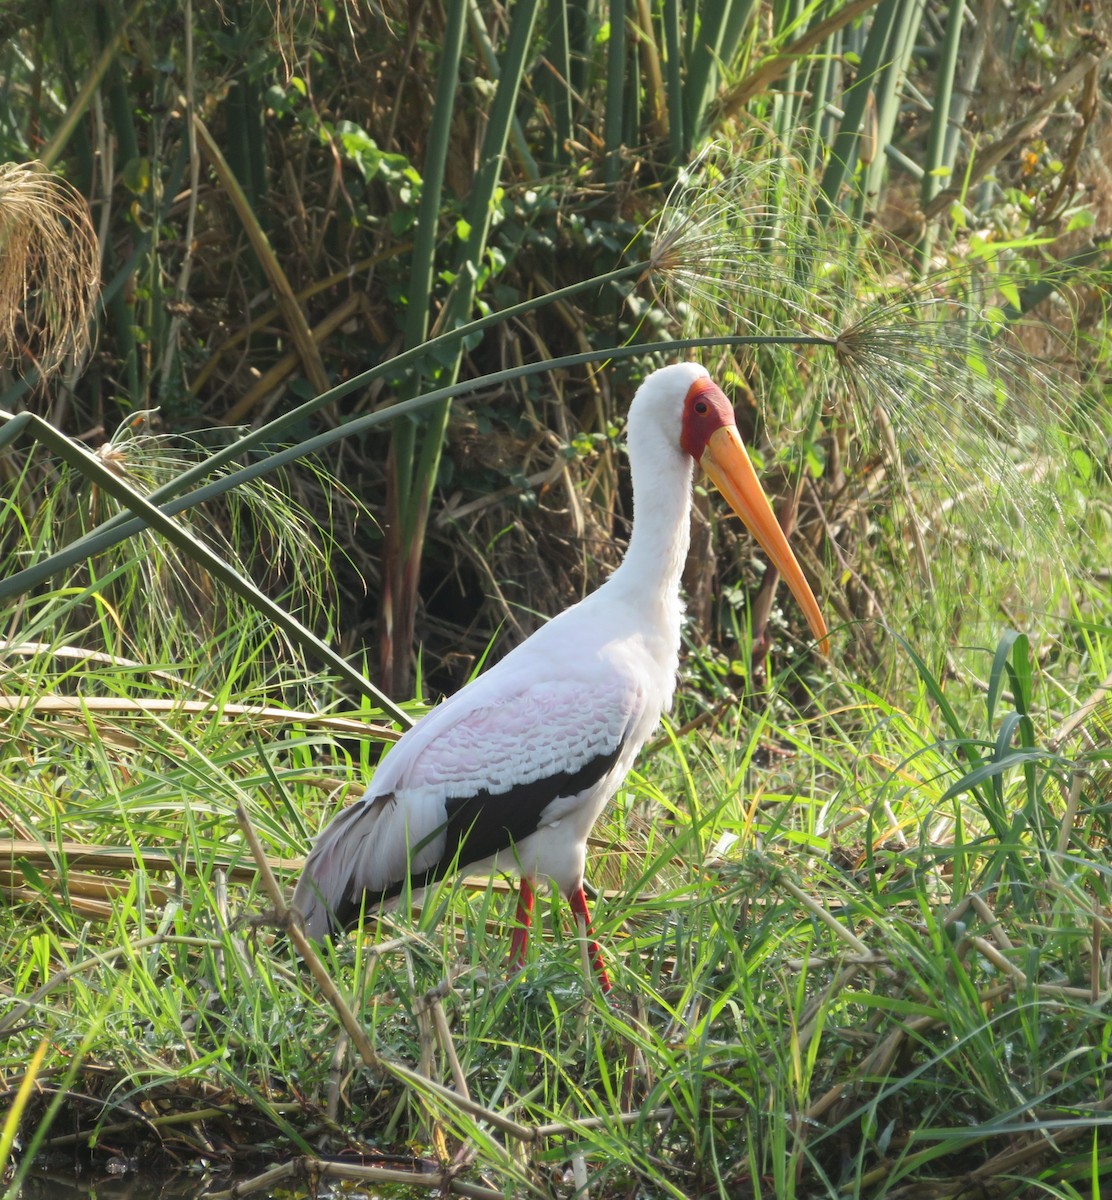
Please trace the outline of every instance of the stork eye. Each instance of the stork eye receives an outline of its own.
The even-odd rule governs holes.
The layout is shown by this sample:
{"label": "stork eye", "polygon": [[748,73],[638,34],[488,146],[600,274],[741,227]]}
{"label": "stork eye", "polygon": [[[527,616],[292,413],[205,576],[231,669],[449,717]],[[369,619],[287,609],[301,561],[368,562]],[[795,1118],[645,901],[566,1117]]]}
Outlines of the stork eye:
{"label": "stork eye", "polygon": [[700,400],[695,403],[694,408],[695,412],[701,415],[707,414],[708,406],[706,402]]}

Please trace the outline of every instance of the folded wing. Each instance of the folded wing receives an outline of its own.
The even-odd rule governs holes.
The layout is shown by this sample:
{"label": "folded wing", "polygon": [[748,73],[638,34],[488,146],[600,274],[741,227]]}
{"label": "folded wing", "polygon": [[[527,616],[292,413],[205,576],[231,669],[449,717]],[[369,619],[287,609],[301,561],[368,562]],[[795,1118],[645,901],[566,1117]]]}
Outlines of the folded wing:
{"label": "folded wing", "polygon": [[[512,851],[532,834],[572,816],[585,815],[587,829],[615,787],[639,746],[631,744],[631,733],[643,726],[644,698],[639,689],[614,679],[600,686],[572,679],[542,684],[528,682],[493,696],[473,685],[432,711],[388,753],[362,799],[338,815],[317,840],[307,860],[293,899],[311,937],[318,938],[357,922],[361,909],[397,895],[408,885],[423,887],[455,869],[481,863],[505,851],[507,868],[514,866]],[[569,837],[581,823],[571,820],[563,827]],[[589,815],[576,812],[583,804],[593,807]]]}

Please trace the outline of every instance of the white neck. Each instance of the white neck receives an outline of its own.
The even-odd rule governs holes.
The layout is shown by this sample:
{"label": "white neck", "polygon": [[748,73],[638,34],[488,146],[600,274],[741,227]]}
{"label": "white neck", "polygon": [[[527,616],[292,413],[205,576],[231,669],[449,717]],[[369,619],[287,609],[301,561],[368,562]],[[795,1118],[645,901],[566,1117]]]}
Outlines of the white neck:
{"label": "white neck", "polygon": [[663,606],[662,619],[675,629],[677,640],[680,614],[679,587],[689,548],[691,491],[694,463],[688,455],[664,442],[658,429],[649,428],[635,442],[631,429],[630,448],[634,506],[634,521],[625,558],[610,580],[611,589],[627,591],[634,602],[640,602],[646,608]]}

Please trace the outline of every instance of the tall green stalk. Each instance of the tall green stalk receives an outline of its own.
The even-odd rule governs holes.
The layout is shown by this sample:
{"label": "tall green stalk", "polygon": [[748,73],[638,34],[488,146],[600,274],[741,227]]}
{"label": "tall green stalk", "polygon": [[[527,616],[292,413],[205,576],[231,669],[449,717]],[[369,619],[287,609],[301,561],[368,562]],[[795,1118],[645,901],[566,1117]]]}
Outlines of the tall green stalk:
{"label": "tall green stalk", "polygon": [[902,9],[897,18],[892,39],[891,59],[884,69],[875,89],[876,105],[876,144],[872,161],[867,168],[862,190],[866,205],[875,204],[887,173],[888,161],[886,149],[892,141],[903,97],[903,86],[919,33],[926,0],[902,0]]}
{"label": "tall green stalk", "polygon": [[604,151],[603,176],[606,183],[612,185],[617,184],[621,171],[620,152],[623,138],[624,120],[624,97],[626,82],[626,53],[625,0],[609,0],[609,38],[607,46],[607,65],[604,128]]}
{"label": "tall green stalk", "polygon": [[732,64],[753,10],[753,0],[704,0],[702,6],[687,6],[687,68],[683,88],[685,152],[690,152],[708,130],[708,117],[716,97],[721,69]]}
{"label": "tall green stalk", "polygon": [[[388,471],[387,526],[384,548],[384,587],[380,641],[380,667],[387,690],[396,697],[410,688],[410,662],[421,561],[430,503],[439,468],[449,412],[447,402],[433,408],[418,437],[418,427],[408,419],[396,425]],[[495,200],[540,0],[520,0],[513,9],[510,33],[480,153],[480,166],[473,181],[465,213],[466,239],[456,262],[455,283],[440,318],[447,329],[467,322],[474,303],[476,279],[484,259]],[[466,6],[458,5],[451,10],[438,89],[414,260],[406,341],[410,347],[425,342],[432,291],[438,221],[444,169],[453,122],[463,30],[455,25],[465,20]],[[440,375],[452,384],[457,377],[462,355],[462,342],[456,341],[452,361]]]}
{"label": "tall green stalk", "polygon": [[[434,285],[443,186],[450,143],[467,17],[467,3],[459,2],[447,6],[448,21],[441,50],[436,94],[425,160],[416,234],[412,256],[404,339],[407,350],[417,350],[426,342]],[[414,502],[418,427],[410,419],[395,423],[388,459],[380,641],[380,664],[388,692],[396,694],[405,677],[398,667],[395,649],[403,640],[408,649],[407,630],[412,628],[412,585],[402,565],[411,559],[414,541],[423,539]],[[406,390],[412,394],[420,391],[422,363],[429,360],[423,355],[414,363],[418,374]]]}
{"label": "tall green stalk", "polygon": [[687,147],[683,94],[683,73],[680,13],[679,0],[664,0],[663,13],[665,44],[665,68],[669,129],[669,149],[674,163],[680,163]]}
{"label": "tall green stalk", "polygon": [[[943,187],[944,177],[948,178],[953,168],[953,162],[946,157],[947,144],[956,150],[956,143],[948,138],[948,127],[964,19],[964,0],[951,0],[948,14],[946,31],[935,81],[935,91],[931,124],[928,137],[927,154],[921,188],[922,203],[925,209]],[[919,249],[921,262],[926,263],[929,259],[933,238],[933,226],[928,222],[924,229]]]}
{"label": "tall green stalk", "polygon": [[877,9],[861,57],[856,80],[845,93],[842,120],[829,154],[816,205],[820,218],[827,216],[838,204],[843,187],[852,179],[858,158],[868,103],[889,55],[889,49],[904,0],[884,0]]}
{"label": "tall green stalk", "polygon": [[564,0],[548,0],[545,45],[546,64],[542,67],[537,90],[546,100],[553,122],[551,145],[548,156],[553,163],[566,166],[570,163],[570,146],[573,134],[573,95],[571,79],[571,62],[568,6]]}
{"label": "tall green stalk", "polygon": [[[427,339],[430,305],[433,295],[443,185],[452,132],[452,124],[466,24],[466,4],[448,5],[448,24],[441,49],[437,89],[422,178],[422,187],[411,264],[404,335],[405,347],[410,350],[421,347]],[[395,430],[391,451],[391,469],[397,491],[397,511],[407,513],[415,434],[415,429],[407,425],[399,425]],[[419,391],[419,376],[412,390]]]}

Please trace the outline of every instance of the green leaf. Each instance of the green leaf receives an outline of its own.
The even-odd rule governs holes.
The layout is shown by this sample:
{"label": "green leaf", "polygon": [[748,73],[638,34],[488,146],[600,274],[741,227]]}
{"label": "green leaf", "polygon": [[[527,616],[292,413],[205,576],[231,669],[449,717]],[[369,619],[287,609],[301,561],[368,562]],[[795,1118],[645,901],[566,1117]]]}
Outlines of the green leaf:
{"label": "green leaf", "polygon": [[1019,634],[1014,641],[1009,668],[1017,707],[1020,713],[1027,715],[1031,711],[1033,677],[1029,641],[1027,634]]}
{"label": "green leaf", "polygon": [[1008,305],[1017,311],[1021,309],[1021,302],[1018,288],[1014,282],[1007,280],[1003,280],[999,285],[1001,294]]}
{"label": "green leaf", "polygon": [[1091,481],[1093,474],[1093,461],[1090,455],[1081,449],[1076,449],[1071,452],[1071,458],[1076,472],[1082,482],[1087,483]]}
{"label": "green leaf", "polygon": [[125,165],[122,174],[122,179],[126,188],[134,195],[138,196],[147,194],[150,190],[152,177],[150,158],[140,156],[129,160]]}
{"label": "green leaf", "polygon": [[1022,749],[1015,751],[1005,759],[986,762],[964,775],[946,790],[938,800],[938,804],[942,805],[966,792],[975,791],[979,786],[987,781],[998,779],[1003,773],[1016,767],[1048,760],[1053,757],[1046,749]]}
{"label": "green leaf", "polygon": [[1069,233],[1081,229],[1086,229],[1091,227],[1095,224],[1096,218],[1090,209],[1079,209],[1071,215],[1067,224],[1065,232]]}
{"label": "green leaf", "polygon": [[998,642],[990,671],[986,698],[988,722],[990,727],[995,723],[995,711],[1004,684],[1006,664],[1017,641],[1025,636],[1014,630],[1006,630]]}

